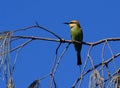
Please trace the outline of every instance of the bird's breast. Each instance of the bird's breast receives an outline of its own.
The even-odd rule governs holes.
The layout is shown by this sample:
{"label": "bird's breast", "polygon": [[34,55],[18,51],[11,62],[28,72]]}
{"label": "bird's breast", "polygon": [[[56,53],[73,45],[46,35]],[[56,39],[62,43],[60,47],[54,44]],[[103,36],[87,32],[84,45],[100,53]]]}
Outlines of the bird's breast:
{"label": "bird's breast", "polygon": [[72,40],[81,41],[82,41],[82,33],[80,29],[73,29],[72,27],[71,32],[70,30]]}

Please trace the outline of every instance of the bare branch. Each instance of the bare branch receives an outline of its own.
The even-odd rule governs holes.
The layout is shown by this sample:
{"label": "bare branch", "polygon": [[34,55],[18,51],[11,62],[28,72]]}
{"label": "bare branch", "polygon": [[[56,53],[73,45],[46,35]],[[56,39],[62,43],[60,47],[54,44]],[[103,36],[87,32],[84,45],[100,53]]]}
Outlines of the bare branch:
{"label": "bare branch", "polygon": [[59,58],[57,63],[56,64],[52,74],[51,75],[51,79],[52,77],[50,84],[50,88],[52,88],[52,83],[54,79],[54,76],[56,72],[61,60],[63,56],[67,50],[70,44],[70,42],[65,48],[61,54]]}
{"label": "bare branch", "polygon": [[93,67],[95,68],[91,68],[82,74],[81,75],[78,79],[77,77],[77,79],[74,83],[72,87],[73,88],[76,86],[80,79],[84,78],[82,77],[84,76],[98,67],[102,65],[102,63],[105,65],[110,63],[111,61],[115,59],[119,56],[120,56],[120,53],[118,53],[116,54],[110,58],[108,60],[98,64]]}
{"label": "bare branch", "polygon": [[[12,38],[20,38],[27,39],[40,40],[50,41],[55,42],[69,43],[77,43],[81,44],[81,42],[77,41],[66,40],[64,39],[59,40],[59,39],[45,38],[41,37],[29,36],[12,36]],[[90,45],[95,46],[99,44],[103,43],[107,41],[120,41],[120,38],[108,38],[95,42],[82,42],[82,44],[92,46]]]}

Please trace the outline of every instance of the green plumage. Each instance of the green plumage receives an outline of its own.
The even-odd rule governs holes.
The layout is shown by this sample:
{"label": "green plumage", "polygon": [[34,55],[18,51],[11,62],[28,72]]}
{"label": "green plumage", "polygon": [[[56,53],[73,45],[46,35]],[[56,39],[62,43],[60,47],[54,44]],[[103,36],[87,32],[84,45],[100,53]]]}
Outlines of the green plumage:
{"label": "green plumage", "polygon": [[[83,38],[83,33],[81,28],[79,24],[77,25],[76,23],[76,25],[72,27],[70,31],[71,35],[71,39],[77,41],[82,42]],[[77,53],[77,65],[81,65],[82,64],[81,57],[80,52],[81,54],[82,44],[80,44],[74,43],[74,46]]]}

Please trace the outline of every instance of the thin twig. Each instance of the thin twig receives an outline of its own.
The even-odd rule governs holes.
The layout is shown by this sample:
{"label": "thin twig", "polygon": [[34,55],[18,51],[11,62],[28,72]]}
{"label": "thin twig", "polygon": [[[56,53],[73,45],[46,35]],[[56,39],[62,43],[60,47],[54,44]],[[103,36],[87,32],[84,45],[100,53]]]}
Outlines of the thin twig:
{"label": "thin twig", "polygon": [[56,64],[57,59],[58,51],[61,45],[61,42],[60,42],[56,50],[54,60],[50,73],[51,75],[53,72],[53,70]]}
{"label": "thin twig", "polygon": [[[56,85],[53,75],[52,76],[56,63],[57,59],[58,51],[61,45],[61,42],[60,42],[57,48],[55,53],[54,62],[50,72],[51,76],[51,80],[50,83],[52,87],[52,82],[55,82],[54,83],[55,87]],[[52,81],[52,80],[53,80],[53,81]]]}
{"label": "thin twig", "polygon": [[[94,66],[94,68],[91,68],[85,72],[78,78],[77,79],[74,83],[72,87],[73,88],[74,88],[77,83],[80,82],[78,81],[84,77],[82,76],[84,76],[95,69],[102,65],[102,63],[107,64],[109,64],[112,60],[116,59],[119,55],[120,57],[120,53],[118,53],[113,56],[115,57],[112,57],[105,61]],[[113,58],[114,58],[115,59],[113,59]]]}
{"label": "thin twig", "polygon": [[38,80],[42,80],[50,76],[50,74],[46,74],[48,75],[45,75],[38,79]]}
{"label": "thin twig", "polygon": [[70,44],[70,42],[65,48],[61,54],[58,60],[58,62],[57,62],[52,74],[51,75],[52,79],[50,83],[50,88],[52,88],[52,82],[54,78],[54,76],[56,72],[61,60],[63,56],[67,50]]}
{"label": "thin twig", "polygon": [[[107,45],[108,47],[112,56],[114,56],[112,49],[107,41]],[[116,67],[115,61],[113,60],[113,64],[114,64],[114,69],[118,68]],[[114,59],[114,58],[113,59]]]}
{"label": "thin twig", "polygon": [[53,74],[55,74],[59,65],[62,58],[66,51],[67,51],[70,44],[70,42],[65,48],[61,54],[59,58],[55,68],[53,72]]}
{"label": "thin twig", "polygon": [[56,37],[61,40],[61,37],[59,36],[55,33],[41,26],[36,22],[36,25],[31,26],[24,28],[18,29],[11,32],[14,32],[23,31],[33,28],[37,28],[42,29],[48,32]]}
{"label": "thin twig", "polygon": [[[104,52],[106,44],[106,42],[105,42],[102,48],[102,62],[105,62],[104,61]],[[102,69],[101,67],[102,71],[102,77],[104,77],[104,64],[102,63]]]}
{"label": "thin twig", "polygon": [[16,55],[14,61],[14,62],[11,69],[11,76],[13,74],[16,63],[16,62],[18,58],[18,54],[19,56],[20,51],[22,48],[23,47],[20,48],[16,51]]}
{"label": "thin twig", "polygon": [[41,26],[37,23],[36,22],[36,26],[39,28],[44,30],[48,32],[56,37],[61,40],[61,37],[59,36],[55,33]]}
{"label": "thin twig", "polygon": [[[92,67],[94,68],[94,64],[90,55],[90,53],[93,47],[93,46],[92,44],[89,48],[87,55],[86,59],[87,58],[87,60],[86,61],[88,61],[88,60],[89,58],[90,59]],[[82,74],[83,74],[87,64],[87,62],[86,63],[86,65],[85,63],[82,71],[80,75],[82,76]],[[79,84],[79,88],[81,86],[83,77],[81,77]],[[76,84],[74,82],[73,87],[74,87],[78,84]]]}
{"label": "thin twig", "polygon": [[[104,83],[111,79],[112,78],[116,75],[118,75],[120,73],[120,69],[117,69],[111,76],[111,77],[106,78],[104,81]],[[97,84],[97,86],[99,85],[101,84]]]}
{"label": "thin twig", "polygon": [[[22,44],[10,50],[9,52],[12,52],[22,47],[23,47],[32,41],[34,40],[31,39]],[[8,53],[7,51],[6,53]]]}
{"label": "thin twig", "polygon": [[38,26],[34,25],[33,26],[29,26],[29,27],[22,28],[15,30],[11,31],[14,33],[15,32],[24,31],[32,28],[36,28]]}

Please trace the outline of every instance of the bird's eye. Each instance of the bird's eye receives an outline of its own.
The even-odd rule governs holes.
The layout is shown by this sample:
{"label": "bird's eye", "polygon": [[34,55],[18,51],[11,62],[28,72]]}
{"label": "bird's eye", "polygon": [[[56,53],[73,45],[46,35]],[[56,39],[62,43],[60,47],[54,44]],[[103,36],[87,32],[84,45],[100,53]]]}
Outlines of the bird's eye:
{"label": "bird's eye", "polygon": [[70,22],[70,24],[76,24],[74,22]]}

